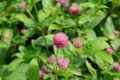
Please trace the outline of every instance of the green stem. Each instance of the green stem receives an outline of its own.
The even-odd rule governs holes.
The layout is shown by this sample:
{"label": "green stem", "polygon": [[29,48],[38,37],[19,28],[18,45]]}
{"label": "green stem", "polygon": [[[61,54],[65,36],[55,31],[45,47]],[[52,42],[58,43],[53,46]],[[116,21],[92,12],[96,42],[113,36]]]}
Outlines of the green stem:
{"label": "green stem", "polygon": [[49,51],[47,41],[46,41],[44,32],[42,30],[42,33],[44,40],[47,51],[49,54]]}
{"label": "green stem", "polygon": [[36,15],[38,15],[37,10],[37,9],[36,5],[35,0],[33,0],[33,4],[35,9]]}
{"label": "green stem", "polygon": [[34,22],[35,20],[35,19],[31,13],[27,10],[26,11],[32,19]]}
{"label": "green stem", "polygon": [[[59,48],[57,48],[57,51],[55,55],[56,55],[56,64],[57,64],[58,60],[58,58]],[[58,73],[57,67],[58,66],[56,65],[55,76],[56,80],[58,80],[57,72]]]}

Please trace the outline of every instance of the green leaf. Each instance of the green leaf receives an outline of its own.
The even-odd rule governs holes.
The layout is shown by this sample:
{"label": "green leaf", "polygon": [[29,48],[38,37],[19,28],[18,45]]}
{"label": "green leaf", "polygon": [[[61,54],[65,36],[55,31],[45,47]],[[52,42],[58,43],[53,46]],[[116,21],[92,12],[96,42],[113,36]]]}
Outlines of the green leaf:
{"label": "green leaf", "polygon": [[97,77],[97,75],[96,71],[86,59],[85,63],[87,67],[89,72],[90,72],[92,76]]}
{"label": "green leaf", "polygon": [[117,38],[111,41],[110,42],[112,46],[115,51],[119,49],[120,45],[120,38]]}
{"label": "green leaf", "polygon": [[0,79],[1,80],[3,80],[1,76]]}
{"label": "green leaf", "polygon": [[28,72],[29,78],[29,80],[39,80],[39,66],[37,60],[38,59],[32,59],[30,63],[29,72],[28,70],[29,74]]}
{"label": "green leaf", "polygon": [[52,8],[52,2],[54,1],[50,0],[42,0],[42,5],[44,9],[48,9]]}
{"label": "green leaf", "polygon": [[34,27],[35,26],[33,21],[31,21],[33,20],[29,18],[23,13],[19,13],[15,15],[15,19],[16,18],[22,22],[23,22],[26,27]]}
{"label": "green leaf", "polygon": [[41,10],[41,11],[38,12],[38,18],[40,22],[42,22],[48,17],[49,17],[51,12],[48,10],[47,11],[47,12]]}
{"label": "green leaf", "polygon": [[5,42],[0,42],[0,48],[4,48],[8,47],[7,44],[3,43]]}
{"label": "green leaf", "polygon": [[17,67],[25,60],[20,59],[22,60],[17,59],[19,60],[15,60],[11,62],[8,66],[8,69],[10,72],[14,70],[15,68],[16,70],[16,66]]}
{"label": "green leaf", "polygon": [[115,38],[114,31],[115,33],[115,28],[112,20],[111,17],[108,17],[106,23],[105,22],[105,27],[102,27],[101,29],[103,33],[107,38],[114,39]]}
{"label": "green leaf", "polygon": [[29,65],[28,64],[24,64],[24,63],[20,65],[14,70],[14,71],[5,77],[5,80],[27,80],[26,73],[28,69]]}
{"label": "green leaf", "polygon": [[86,37],[88,41],[91,41],[97,38],[96,34],[95,33],[92,29],[87,29],[86,31],[85,29],[86,35]]}
{"label": "green leaf", "polygon": [[113,64],[114,63],[112,55],[109,54],[103,51],[96,53],[97,57],[98,55],[99,57],[100,58],[106,62],[111,63],[109,64]]}
{"label": "green leaf", "polygon": [[73,75],[81,76],[82,75],[81,71],[78,67],[72,66],[69,68],[70,73],[75,74]]}
{"label": "green leaf", "polygon": [[32,40],[32,45],[35,46],[46,46],[45,41],[46,39],[47,46],[52,46],[53,45],[52,40],[53,35],[49,34],[49,35],[39,37],[37,40]]}

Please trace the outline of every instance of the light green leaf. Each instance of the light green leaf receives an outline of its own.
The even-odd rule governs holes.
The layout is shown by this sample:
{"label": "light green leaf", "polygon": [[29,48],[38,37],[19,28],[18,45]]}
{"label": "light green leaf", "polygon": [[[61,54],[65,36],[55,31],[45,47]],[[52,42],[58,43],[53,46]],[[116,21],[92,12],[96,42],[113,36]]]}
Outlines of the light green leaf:
{"label": "light green leaf", "polygon": [[52,2],[54,1],[50,0],[42,0],[42,5],[44,9],[50,9],[52,6]]}
{"label": "light green leaf", "polygon": [[88,69],[92,76],[97,77],[97,75],[96,71],[86,59],[85,63]]}
{"label": "light green leaf", "polygon": [[98,58],[100,58],[106,62],[111,63],[109,64],[113,64],[114,63],[112,55],[105,53],[107,52],[102,51],[95,54],[98,56],[100,57]]}
{"label": "light green leaf", "polygon": [[25,14],[21,13],[19,13],[15,15],[15,19],[16,18],[22,22],[23,22],[26,27],[34,27],[35,26],[33,21],[31,20],[33,19],[28,18]]}
{"label": "light green leaf", "polygon": [[43,11],[39,11],[38,14],[38,18],[40,22],[42,22],[48,17],[49,17],[51,12],[48,10],[46,11],[48,12]]}
{"label": "light green leaf", "polygon": [[28,70],[29,74],[28,72],[29,78],[29,80],[39,80],[39,66],[37,60],[38,59],[32,59],[30,63],[29,72]]}

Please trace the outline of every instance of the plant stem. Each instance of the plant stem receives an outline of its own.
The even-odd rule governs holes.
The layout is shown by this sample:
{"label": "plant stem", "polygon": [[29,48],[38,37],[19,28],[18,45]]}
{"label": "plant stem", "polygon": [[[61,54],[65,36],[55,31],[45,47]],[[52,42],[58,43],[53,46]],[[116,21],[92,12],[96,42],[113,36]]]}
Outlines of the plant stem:
{"label": "plant stem", "polygon": [[35,0],[33,0],[33,4],[35,9],[36,15],[38,15],[37,10],[37,9],[36,5]]}
{"label": "plant stem", "polygon": [[44,32],[42,30],[42,33],[45,44],[48,54],[49,52],[49,51],[47,43]]}
{"label": "plant stem", "polygon": [[[58,60],[58,58],[59,48],[57,48],[57,51],[55,55],[56,55],[56,64],[57,64]],[[58,66],[56,65],[55,76],[56,80],[58,80],[57,72],[58,73],[57,67]]]}
{"label": "plant stem", "polygon": [[32,19],[34,22],[35,20],[35,19],[31,13],[27,10],[26,11]]}

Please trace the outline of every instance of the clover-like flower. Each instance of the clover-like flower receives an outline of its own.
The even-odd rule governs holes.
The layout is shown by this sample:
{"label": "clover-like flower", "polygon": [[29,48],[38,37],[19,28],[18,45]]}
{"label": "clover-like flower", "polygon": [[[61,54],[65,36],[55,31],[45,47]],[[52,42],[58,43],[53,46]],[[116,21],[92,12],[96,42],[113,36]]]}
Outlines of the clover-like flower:
{"label": "clover-like flower", "polygon": [[76,39],[73,43],[74,47],[78,48],[82,47],[83,43],[83,41],[79,39]]}
{"label": "clover-like flower", "polygon": [[66,69],[67,68],[69,63],[67,59],[65,58],[60,58],[58,61],[58,66],[63,69]]}
{"label": "clover-like flower", "polygon": [[27,31],[27,29],[22,29],[21,32],[23,34],[25,34]]}
{"label": "clover-like flower", "polygon": [[42,66],[42,71],[45,73],[49,73],[49,72],[46,66]]}
{"label": "clover-like flower", "polygon": [[113,66],[116,71],[120,71],[120,64],[116,62],[116,64],[115,62]]}
{"label": "clover-like flower", "polygon": [[26,3],[25,2],[21,2],[19,5],[19,8],[24,9],[26,7]]}
{"label": "clover-like flower", "polygon": [[80,11],[80,10],[79,6],[75,5],[74,5],[70,7],[69,11],[71,15],[78,15]]}
{"label": "clover-like flower", "polygon": [[113,49],[111,48],[107,48],[106,51],[108,54],[113,54]]}
{"label": "clover-like flower", "polygon": [[53,42],[55,46],[56,45],[57,48],[63,48],[67,47],[67,46],[69,42],[68,37],[65,33],[61,32],[60,32],[56,34],[55,34],[53,38]]}
{"label": "clover-like flower", "polygon": [[44,73],[41,69],[39,72],[39,76],[42,80],[43,79]]}
{"label": "clover-like flower", "polygon": [[48,62],[51,64],[55,63],[56,59],[56,58],[52,56],[48,58]]}

